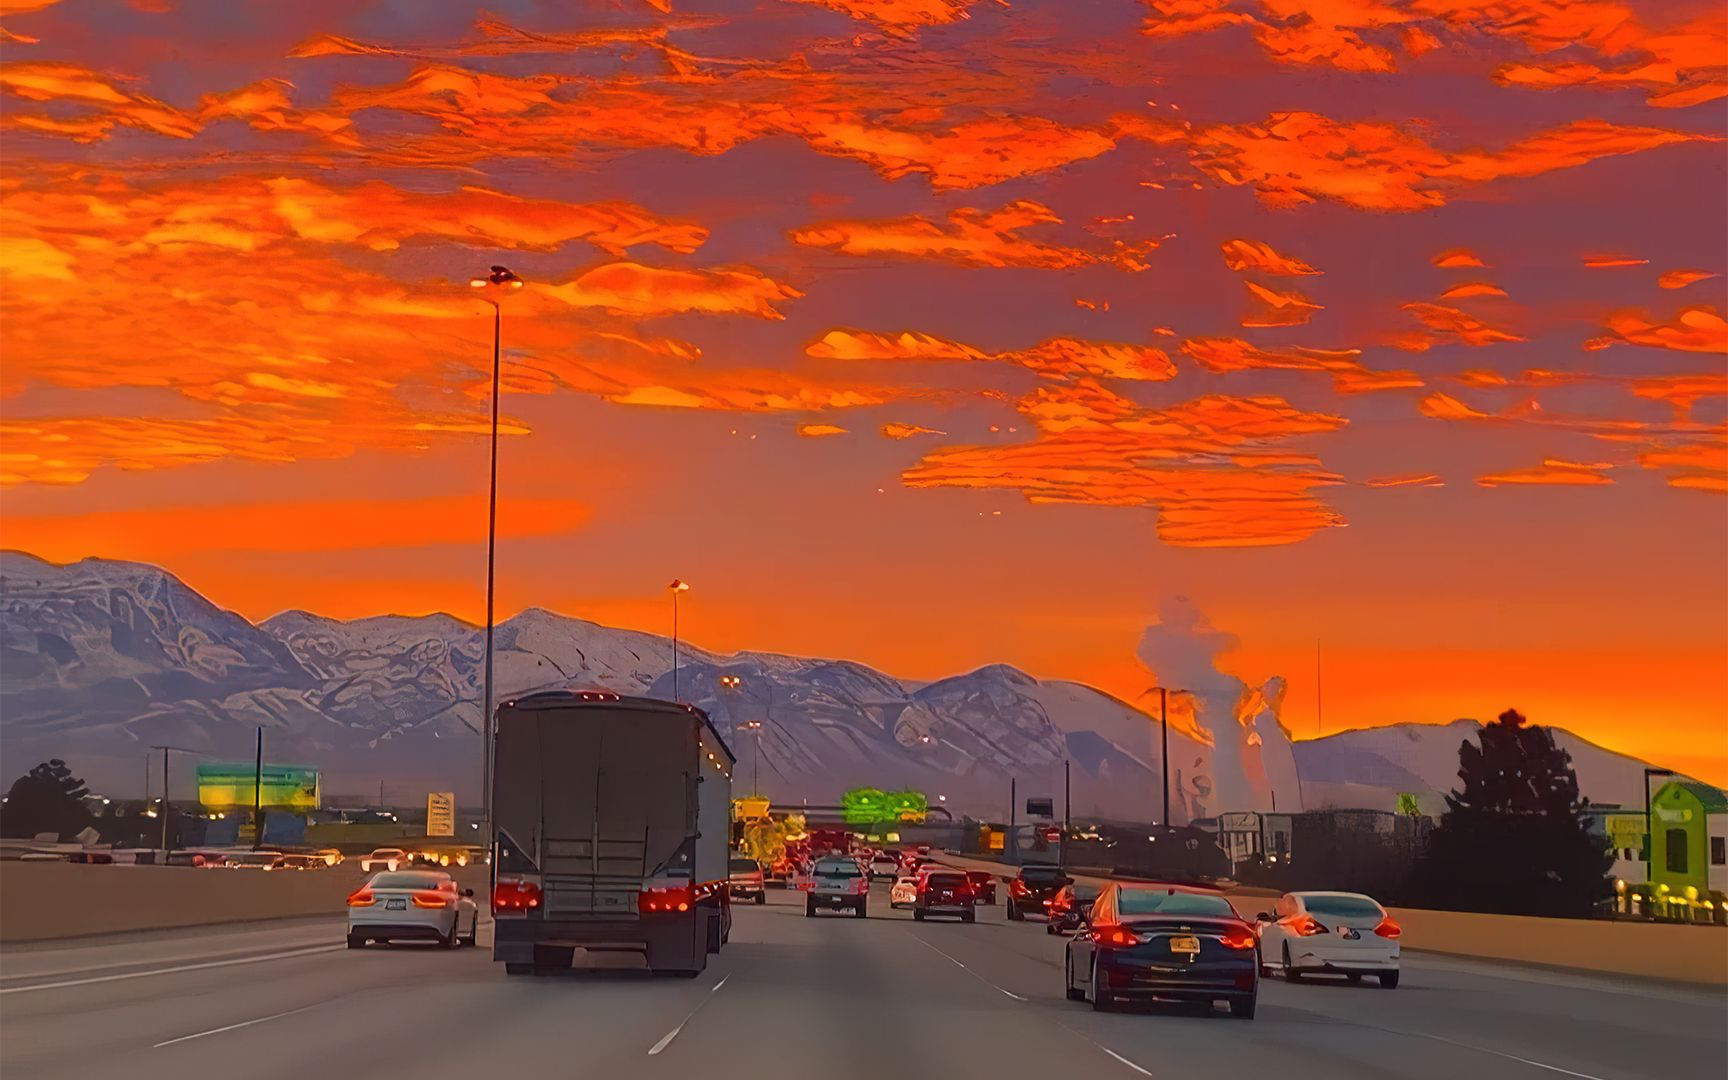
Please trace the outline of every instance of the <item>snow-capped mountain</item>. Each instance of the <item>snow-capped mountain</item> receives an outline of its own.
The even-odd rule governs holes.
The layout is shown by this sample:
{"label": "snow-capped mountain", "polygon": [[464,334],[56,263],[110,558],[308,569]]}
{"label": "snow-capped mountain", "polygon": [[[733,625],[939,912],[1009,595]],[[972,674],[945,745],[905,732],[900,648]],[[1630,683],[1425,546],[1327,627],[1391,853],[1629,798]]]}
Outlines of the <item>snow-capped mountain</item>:
{"label": "snow-capped mountain", "polygon": [[[393,801],[412,802],[428,790],[454,789],[467,800],[479,792],[483,630],[446,615],[336,620],[293,610],[255,625],[215,606],[164,570],[98,558],[60,566],[20,552],[0,552],[0,750],[11,773],[49,756],[65,757],[96,789],[131,794],[141,789],[148,747],[165,743],[221,760],[250,761],[255,731],[264,728],[269,759],[321,768],[327,793],[387,792]],[[1146,821],[1161,814],[1159,725],[1141,709],[1092,688],[995,665],[931,682],[903,680],[856,662],[753,652],[722,655],[680,642],[678,696],[708,710],[739,756],[739,776],[778,800],[833,804],[849,786],[909,787],[944,796],[953,810],[1005,817],[1011,777],[1021,797],[1062,794],[1064,761],[1071,762],[1074,812]],[[1186,601],[1174,601],[1141,643],[1147,668],[1186,690],[1171,696],[1169,743],[1173,817],[1179,821],[1229,810],[1345,805],[1391,808],[1398,791],[1416,791],[1432,803],[1451,786],[1464,726],[1403,725],[1348,733],[1293,746],[1278,719],[1282,680],[1252,687],[1217,671],[1212,659],[1233,640],[1211,629]],[[672,698],[671,640],[530,608],[498,625],[494,639],[498,697],[550,686],[583,686]],[[1587,794],[1598,801],[1629,798],[1644,766],[1564,733]],[[176,759],[175,795],[191,793],[191,769]],[[725,689],[723,674],[741,677],[737,689]]]}

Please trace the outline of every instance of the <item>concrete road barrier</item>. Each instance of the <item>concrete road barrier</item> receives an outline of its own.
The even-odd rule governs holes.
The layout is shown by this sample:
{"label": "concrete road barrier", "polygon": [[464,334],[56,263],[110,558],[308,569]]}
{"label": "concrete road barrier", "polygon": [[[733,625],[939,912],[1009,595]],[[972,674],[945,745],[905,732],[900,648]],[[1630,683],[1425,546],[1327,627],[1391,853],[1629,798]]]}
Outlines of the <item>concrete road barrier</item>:
{"label": "concrete road barrier", "polygon": [[[369,878],[354,859],[324,870],[272,871],[137,865],[83,865],[58,862],[7,862],[0,865],[0,942],[29,942],[115,933],[346,913],[345,897]],[[486,867],[450,868],[458,883],[476,890],[476,899],[484,904],[488,873]]]}

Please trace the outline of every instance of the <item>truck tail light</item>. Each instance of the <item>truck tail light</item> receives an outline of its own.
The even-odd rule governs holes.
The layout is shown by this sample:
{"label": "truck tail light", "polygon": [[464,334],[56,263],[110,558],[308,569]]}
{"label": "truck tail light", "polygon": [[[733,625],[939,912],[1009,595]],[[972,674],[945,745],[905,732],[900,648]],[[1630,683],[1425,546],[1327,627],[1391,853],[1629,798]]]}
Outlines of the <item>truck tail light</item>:
{"label": "truck tail light", "polygon": [[412,899],[415,907],[420,908],[443,909],[454,905],[454,897],[435,890],[418,890],[413,893]]}
{"label": "truck tail light", "polygon": [[1223,945],[1227,948],[1235,950],[1247,950],[1252,949],[1256,946],[1257,940],[1255,935],[1251,930],[1245,928],[1233,928],[1225,931],[1221,938]]}
{"label": "truck tail light", "polygon": [[376,905],[376,897],[368,887],[363,887],[347,897],[347,905],[351,907],[367,907]]}
{"label": "truck tail light", "polygon": [[1398,939],[1401,935],[1401,927],[1394,920],[1387,916],[1375,927],[1374,934],[1389,939]]}
{"label": "truck tail light", "polygon": [[1304,914],[1293,920],[1289,925],[1298,935],[1306,937],[1320,935],[1328,932],[1327,927],[1310,916]]}
{"label": "truck tail light", "polygon": [[492,896],[492,909],[495,916],[524,916],[530,911],[538,910],[542,907],[543,895],[539,882],[525,878],[500,876],[495,883]]}
{"label": "truck tail light", "polygon": [[692,891],[687,885],[674,887],[653,887],[645,888],[640,892],[638,910],[643,913],[684,912],[691,910],[694,901]]}

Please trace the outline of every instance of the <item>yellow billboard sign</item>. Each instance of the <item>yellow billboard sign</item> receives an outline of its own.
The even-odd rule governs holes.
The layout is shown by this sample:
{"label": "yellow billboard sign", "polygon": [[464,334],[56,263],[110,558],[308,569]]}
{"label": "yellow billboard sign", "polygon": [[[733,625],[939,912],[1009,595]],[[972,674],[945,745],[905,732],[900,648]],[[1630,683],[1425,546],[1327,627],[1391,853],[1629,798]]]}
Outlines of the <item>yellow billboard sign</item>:
{"label": "yellow billboard sign", "polygon": [[426,835],[430,837],[442,836],[452,838],[455,834],[455,797],[453,792],[429,792],[427,802],[427,818]]}
{"label": "yellow billboard sign", "polygon": [[770,804],[769,799],[758,797],[741,797],[733,800],[733,820],[746,822],[763,820],[769,816]]}

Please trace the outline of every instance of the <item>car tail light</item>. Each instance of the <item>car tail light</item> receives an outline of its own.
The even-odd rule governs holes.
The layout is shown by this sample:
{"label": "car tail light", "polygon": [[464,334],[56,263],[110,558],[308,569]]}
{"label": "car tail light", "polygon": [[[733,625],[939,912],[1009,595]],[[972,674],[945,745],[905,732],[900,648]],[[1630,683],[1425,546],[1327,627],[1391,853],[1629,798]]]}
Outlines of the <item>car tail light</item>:
{"label": "car tail light", "polygon": [[1025,883],[1019,879],[1014,879],[1010,884],[1010,889],[1013,894],[1018,895],[1026,895],[1029,891]]}
{"label": "car tail light", "polygon": [[347,896],[347,905],[351,907],[359,907],[372,906],[376,904],[376,897],[366,886]]}
{"label": "car tail light", "polygon": [[1291,922],[1290,928],[1301,936],[1313,936],[1328,933],[1327,927],[1308,915],[1301,915]]}
{"label": "car tail light", "polygon": [[1093,941],[1098,948],[1124,948],[1139,944],[1139,937],[1128,927],[1117,925],[1101,925],[1093,928]]}
{"label": "car tail light", "polygon": [[1237,950],[1244,950],[1253,949],[1257,943],[1256,935],[1247,927],[1227,929],[1222,936],[1222,943],[1227,948]]}
{"label": "car tail light", "polygon": [[1375,928],[1374,933],[1384,938],[1395,939],[1401,937],[1401,927],[1387,915]]}
{"label": "car tail light", "polygon": [[692,890],[686,886],[652,887],[643,889],[639,896],[639,911],[647,913],[672,912],[688,912],[693,904]]}
{"label": "car tail light", "polygon": [[543,894],[539,884],[528,879],[500,877],[495,883],[492,896],[492,908],[494,915],[525,915],[532,910],[538,910],[542,906]]}
{"label": "car tail light", "polygon": [[418,890],[413,893],[412,899],[415,907],[441,909],[451,906],[454,902],[453,898],[437,890]]}

